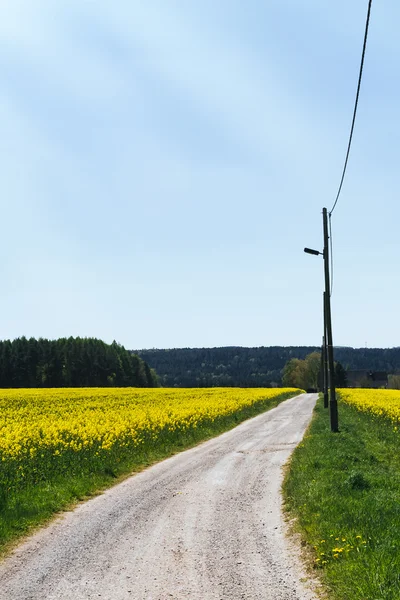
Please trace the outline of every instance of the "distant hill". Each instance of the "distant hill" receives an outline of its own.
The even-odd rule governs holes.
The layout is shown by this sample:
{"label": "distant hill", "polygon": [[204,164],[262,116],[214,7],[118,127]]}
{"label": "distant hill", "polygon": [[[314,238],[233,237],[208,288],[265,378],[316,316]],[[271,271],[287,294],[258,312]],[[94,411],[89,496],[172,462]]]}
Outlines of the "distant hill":
{"label": "distant hill", "polygon": [[[136,350],[135,352],[156,371],[162,386],[169,387],[213,387],[217,386],[262,387],[281,384],[281,371],[288,360],[292,358],[304,359],[307,354],[320,349],[312,346],[286,347],[275,346],[250,348],[242,347],[195,348]],[[339,361],[345,369],[354,370],[364,369],[392,373],[400,370],[400,348],[385,349],[338,347],[335,351],[335,360]]]}

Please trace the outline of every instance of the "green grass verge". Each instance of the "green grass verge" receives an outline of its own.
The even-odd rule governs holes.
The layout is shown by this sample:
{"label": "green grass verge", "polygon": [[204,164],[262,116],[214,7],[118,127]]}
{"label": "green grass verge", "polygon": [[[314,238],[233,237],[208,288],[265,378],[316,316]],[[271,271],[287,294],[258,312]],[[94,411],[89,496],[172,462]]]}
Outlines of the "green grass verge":
{"label": "green grass verge", "polygon": [[310,551],[311,561],[327,590],[328,597],[337,600],[400,600],[400,438],[388,421],[371,417],[343,403],[339,403],[339,417],[340,433],[330,433],[328,412],[320,399],[316,407],[312,423],[303,441],[295,451],[286,474],[284,489],[286,507],[290,515],[297,518],[297,524]]}
{"label": "green grass verge", "polygon": [[285,392],[275,398],[262,400],[252,405],[244,407],[236,413],[222,417],[212,423],[175,435],[171,433],[169,438],[164,437],[150,448],[137,452],[127,459],[122,460],[116,464],[104,464],[97,472],[66,473],[61,477],[51,479],[15,492],[11,491],[6,496],[0,493],[0,555],[5,555],[15,544],[22,537],[46,522],[57,512],[70,509],[78,502],[86,499],[114,485],[133,473],[138,472],[161,460],[229,430],[245,420],[275,407],[281,402],[302,391]]}

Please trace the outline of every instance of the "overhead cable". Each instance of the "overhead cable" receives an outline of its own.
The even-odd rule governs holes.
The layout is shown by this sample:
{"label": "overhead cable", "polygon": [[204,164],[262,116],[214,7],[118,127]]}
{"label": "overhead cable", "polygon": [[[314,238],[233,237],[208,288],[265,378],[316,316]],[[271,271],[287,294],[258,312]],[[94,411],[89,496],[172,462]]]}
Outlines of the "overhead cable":
{"label": "overhead cable", "polygon": [[341,192],[344,179],[347,167],[352,140],[353,134],[357,111],[360,90],[363,71],[364,61],[366,49],[368,34],[369,24],[372,2],[372,0],[369,0],[368,7],[365,29],[364,39],[361,62],[360,66],[357,90],[354,108],[351,128],[347,150],[345,161],[339,186],[335,201],[331,210],[329,214],[332,215],[338,201]]}

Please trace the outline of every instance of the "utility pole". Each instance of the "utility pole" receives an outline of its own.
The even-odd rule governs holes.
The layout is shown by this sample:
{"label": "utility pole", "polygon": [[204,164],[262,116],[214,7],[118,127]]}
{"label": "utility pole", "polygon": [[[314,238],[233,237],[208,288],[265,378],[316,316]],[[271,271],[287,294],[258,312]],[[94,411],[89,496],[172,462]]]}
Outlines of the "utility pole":
{"label": "utility pole", "polygon": [[330,288],[329,261],[329,247],[328,224],[327,209],[323,207],[323,219],[324,249],[323,253],[324,263],[325,285],[325,296],[326,324],[327,345],[330,383],[330,396],[329,400],[330,416],[331,432],[339,432],[338,419],[338,412],[335,388],[334,363],[332,330],[331,315]]}
{"label": "utility pole", "polygon": [[321,354],[321,361],[318,382],[318,390],[319,392],[323,392],[325,388],[324,373],[324,337],[322,337]]}
{"label": "utility pole", "polygon": [[326,320],[326,295],[324,291],[323,296],[323,316],[324,330],[322,350],[323,370],[323,382],[324,404],[324,408],[329,408],[328,385],[328,356],[327,351]]}

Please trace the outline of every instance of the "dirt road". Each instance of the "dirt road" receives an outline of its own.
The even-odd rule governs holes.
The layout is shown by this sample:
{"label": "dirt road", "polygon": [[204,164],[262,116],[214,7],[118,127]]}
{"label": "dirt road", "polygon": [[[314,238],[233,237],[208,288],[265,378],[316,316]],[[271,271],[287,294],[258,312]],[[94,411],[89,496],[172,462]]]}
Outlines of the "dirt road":
{"label": "dirt road", "polygon": [[304,394],[281,404],[276,408],[244,423],[232,430],[197,447],[168,459],[133,477],[57,519],[53,524],[29,539],[0,565],[0,600],[182,600],[310,600],[315,597],[301,580],[304,575],[299,567],[298,555],[289,549],[284,533],[285,527],[282,519],[280,489],[283,465],[302,436],[309,421],[317,394]]}

